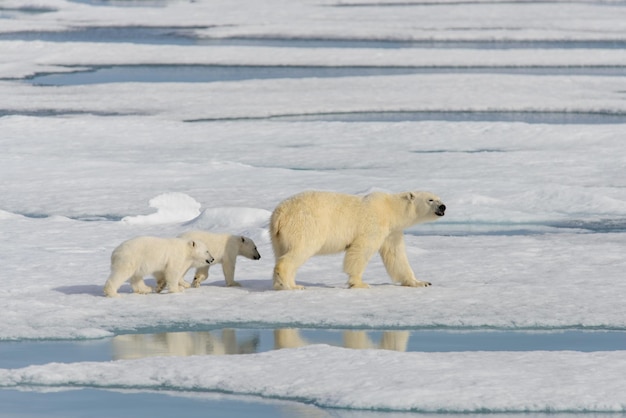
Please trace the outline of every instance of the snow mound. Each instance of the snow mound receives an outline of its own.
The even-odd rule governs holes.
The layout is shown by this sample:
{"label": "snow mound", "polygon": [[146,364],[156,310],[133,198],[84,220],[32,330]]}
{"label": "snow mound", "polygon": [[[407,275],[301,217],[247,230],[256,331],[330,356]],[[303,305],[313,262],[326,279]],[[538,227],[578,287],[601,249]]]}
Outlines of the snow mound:
{"label": "snow mound", "polygon": [[203,210],[201,214],[183,225],[197,229],[204,229],[213,230],[220,229],[237,230],[249,228],[259,228],[267,225],[272,212],[263,209],[239,207],[218,207]]}
{"label": "snow mound", "polygon": [[15,219],[23,217],[23,216],[10,212],[2,210],[0,210],[0,220]]}
{"label": "snow mound", "polygon": [[175,192],[160,194],[149,201],[149,206],[158,210],[156,212],[148,215],[126,216],[121,221],[133,225],[152,225],[184,222],[197,217],[200,213],[201,204],[187,194]]}

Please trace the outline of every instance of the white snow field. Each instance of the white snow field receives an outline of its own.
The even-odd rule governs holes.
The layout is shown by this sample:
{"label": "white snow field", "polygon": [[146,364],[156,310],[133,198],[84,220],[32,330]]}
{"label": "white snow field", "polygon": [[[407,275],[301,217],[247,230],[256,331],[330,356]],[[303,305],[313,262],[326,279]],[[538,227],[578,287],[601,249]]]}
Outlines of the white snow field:
{"label": "white snow field", "polygon": [[[420,331],[558,333],[573,331],[618,333],[624,345],[584,352],[575,342],[565,350],[409,352],[404,345],[359,350],[321,343],[304,344],[296,336],[279,350],[229,356],[192,355],[181,345],[175,355],[98,361],[56,361],[38,353],[26,367],[12,367],[0,359],[0,397],[17,399],[0,416],[39,416],[32,406],[73,388],[75,399],[87,399],[93,389],[127,393],[128,404],[156,392],[200,409],[199,399],[232,399],[242,403],[279,405],[284,416],[383,417],[452,413],[477,414],[521,413],[587,416],[626,413],[626,146],[626,3],[622,1],[350,1],[0,0],[0,308],[0,350],[25,342],[83,341],[155,333],[236,329],[318,329]],[[378,255],[371,260],[364,278],[371,289],[347,290],[341,255],[311,258],[298,272],[297,280],[306,290],[277,292],[271,287],[273,257],[267,226],[273,208],[289,195],[311,189],[363,194],[373,191],[429,190],[439,195],[448,207],[445,218],[406,230],[407,254],[418,278],[434,284],[428,288],[406,288],[392,284]],[[225,288],[220,267],[213,267],[206,283],[178,294],[133,295],[127,283],[113,300],[102,295],[113,248],[136,235],[174,236],[191,229],[243,234],[256,241],[262,260],[239,259],[236,274],[242,288]],[[219,70],[217,79],[195,80],[184,76],[190,68],[197,74]],[[58,416],[72,416],[72,402],[61,403]],[[163,69],[174,72],[157,81],[152,76]],[[157,405],[140,412],[160,417]],[[241,71],[236,80],[228,77],[229,71]]]}

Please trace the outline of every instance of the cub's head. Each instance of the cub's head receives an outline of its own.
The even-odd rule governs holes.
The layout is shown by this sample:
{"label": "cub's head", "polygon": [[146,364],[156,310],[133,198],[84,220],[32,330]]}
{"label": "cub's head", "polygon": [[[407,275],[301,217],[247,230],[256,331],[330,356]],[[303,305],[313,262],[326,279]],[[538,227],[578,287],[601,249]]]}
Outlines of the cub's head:
{"label": "cub's head", "polygon": [[403,194],[403,198],[409,202],[410,206],[410,211],[414,217],[414,223],[433,221],[445,215],[446,206],[445,206],[439,197],[429,192],[411,191],[413,192],[407,192]]}
{"label": "cub's head", "polygon": [[239,246],[239,251],[238,255],[241,255],[247,258],[255,260],[259,260],[261,257],[253,240],[247,237],[242,236],[238,237],[240,243]]}
{"label": "cub's head", "polygon": [[210,264],[214,261],[214,257],[210,253],[208,249],[205,244],[199,241],[192,240],[188,240],[187,244],[189,247],[192,261],[194,267],[200,267],[205,266]]}

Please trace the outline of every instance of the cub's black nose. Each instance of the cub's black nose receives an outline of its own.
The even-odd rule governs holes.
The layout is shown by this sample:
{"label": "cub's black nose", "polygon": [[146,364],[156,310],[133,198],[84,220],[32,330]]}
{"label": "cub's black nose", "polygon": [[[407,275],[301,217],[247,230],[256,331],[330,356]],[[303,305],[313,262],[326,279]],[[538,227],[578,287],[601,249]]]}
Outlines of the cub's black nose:
{"label": "cub's black nose", "polygon": [[442,204],[443,205],[440,205],[438,209],[440,210],[438,211],[445,212],[446,208],[446,206]]}

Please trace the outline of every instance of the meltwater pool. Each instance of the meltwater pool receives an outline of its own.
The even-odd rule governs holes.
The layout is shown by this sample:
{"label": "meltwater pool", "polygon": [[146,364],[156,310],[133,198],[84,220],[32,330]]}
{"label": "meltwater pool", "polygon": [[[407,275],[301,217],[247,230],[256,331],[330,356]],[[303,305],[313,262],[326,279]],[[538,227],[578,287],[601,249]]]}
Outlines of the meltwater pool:
{"label": "meltwater pool", "polygon": [[579,351],[584,352],[626,350],[626,331],[594,330],[521,331],[497,330],[369,330],[309,329],[284,328],[278,329],[241,329],[225,328],[216,330],[127,334],[96,340],[31,340],[12,342],[0,342],[0,368],[17,368],[53,362],[105,361],[156,356],[233,355],[256,353],[285,348],[294,348],[314,344],[325,344],[353,349],[380,349],[402,351],[438,352],[473,351]]}

